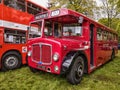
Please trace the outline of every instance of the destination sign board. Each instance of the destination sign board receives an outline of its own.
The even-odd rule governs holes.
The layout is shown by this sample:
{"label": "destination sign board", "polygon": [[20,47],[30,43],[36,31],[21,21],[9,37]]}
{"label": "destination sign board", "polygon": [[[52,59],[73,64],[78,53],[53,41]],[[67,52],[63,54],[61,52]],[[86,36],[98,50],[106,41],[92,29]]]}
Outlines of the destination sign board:
{"label": "destination sign board", "polygon": [[35,17],[36,20],[44,18],[47,18],[48,17],[48,13],[45,13],[37,15]]}

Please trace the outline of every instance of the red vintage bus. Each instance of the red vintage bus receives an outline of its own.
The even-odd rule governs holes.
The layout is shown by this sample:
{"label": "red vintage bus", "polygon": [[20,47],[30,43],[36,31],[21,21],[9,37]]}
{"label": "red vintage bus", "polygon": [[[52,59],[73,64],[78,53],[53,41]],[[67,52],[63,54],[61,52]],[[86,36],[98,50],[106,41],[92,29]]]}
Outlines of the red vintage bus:
{"label": "red vintage bus", "polygon": [[48,9],[42,7],[34,3],[29,0],[0,0],[0,69],[2,69],[4,71],[13,69],[17,68],[21,66],[21,64],[26,64],[26,60],[27,50],[26,43],[27,37],[26,39],[27,31],[27,27],[29,26],[29,22],[30,20],[33,16],[34,15],[40,12],[47,11]]}
{"label": "red vintage bus", "polygon": [[[33,19],[30,24],[29,32],[30,34],[28,42],[28,65],[30,66],[30,70],[33,72],[40,70],[56,74],[66,74],[67,80],[72,84],[79,84],[84,73],[89,73],[96,69],[98,67],[105,63],[109,60],[112,60],[118,52],[117,48],[118,40],[118,36],[116,32],[105,26],[98,23],[79,13],[74,11],[63,8],[64,9],[59,9],[51,11],[44,12],[36,15]],[[35,26],[38,31],[39,35],[37,36],[32,37],[32,32],[31,27]]]}

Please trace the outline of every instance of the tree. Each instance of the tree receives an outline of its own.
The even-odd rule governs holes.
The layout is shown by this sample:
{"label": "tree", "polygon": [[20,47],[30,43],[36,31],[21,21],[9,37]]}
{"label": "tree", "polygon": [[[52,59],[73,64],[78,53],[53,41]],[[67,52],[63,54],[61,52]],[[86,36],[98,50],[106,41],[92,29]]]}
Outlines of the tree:
{"label": "tree", "polygon": [[[120,30],[120,18],[112,18],[112,26],[111,24],[112,28],[113,29],[117,31]],[[106,18],[101,18],[101,20],[100,18],[98,22],[102,23],[103,25],[108,26],[107,23],[108,23],[108,19]]]}
{"label": "tree", "polygon": [[120,0],[118,0],[117,5],[118,8],[120,8]]}
{"label": "tree", "polygon": [[49,9],[53,10],[56,9],[63,7],[66,7],[67,3],[68,5],[69,0],[49,0],[48,3]]}
{"label": "tree", "polygon": [[94,18],[94,12],[97,7],[95,0],[51,0],[50,3],[50,7],[51,5],[50,9],[55,9],[63,7],[74,10],[81,13],[86,15],[91,18]]}
{"label": "tree", "polygon": [[[103,15],[104,13],[107,19],[108,19],[107,26],[110,26],[108,27],[113,28],[112,25],[113,21],[112,20],[117,17],[118,17],[118,16],[120,13],[120,8],[118,7],[120,0],[102,0],[102,4],[103,4],[101,8],[101,9],[103,13]],[[117,6],[117,4],[118,4],[118,5]]]}
{"label": "tree", "polygon": [[120,21],[117,25],[116,29],[119,37],[119,39],[118,40],[120,44]]}
{"label": "tree", "polygon": [[106,26],[108,26],[108,22],[107,18],[102,18],[97,21]]}

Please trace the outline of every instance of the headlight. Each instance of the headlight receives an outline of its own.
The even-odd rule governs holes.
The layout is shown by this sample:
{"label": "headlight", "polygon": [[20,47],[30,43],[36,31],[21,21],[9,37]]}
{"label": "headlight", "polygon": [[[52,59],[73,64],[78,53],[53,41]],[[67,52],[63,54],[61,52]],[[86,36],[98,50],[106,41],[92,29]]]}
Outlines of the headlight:
{"label": "headlight", "polygon": [[59,67],[57,66],[56,67],[55,65],[54,70],[56,73],[59,69]]}
{"label": "headlight", "polygon": [[53,60],[56,61],[58,61],[59,57],[59,54],[57,53],[56,52],[53,56]]}
{"label": "headlight", "polygon": [[32,55],[32,51],[28,51],[28,56],[31,56]]}

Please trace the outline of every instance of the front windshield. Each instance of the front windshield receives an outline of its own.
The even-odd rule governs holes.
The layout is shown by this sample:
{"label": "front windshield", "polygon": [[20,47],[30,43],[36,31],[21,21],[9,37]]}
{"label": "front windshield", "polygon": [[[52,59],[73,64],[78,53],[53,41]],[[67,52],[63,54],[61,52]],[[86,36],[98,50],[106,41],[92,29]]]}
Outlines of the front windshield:
{"label": "front windshield", "polygon": [[63,36],[81,36],[82,34],[82,25],[78,24],[79,23],[75,23],[73,24],[65,24],[63,27]]}
{"label": "front windshield", "polygon": [[29,38],[32,38],[41,37],[41,33],[42,21],[38,22],[35,22],[31,23],[29,31]]}

